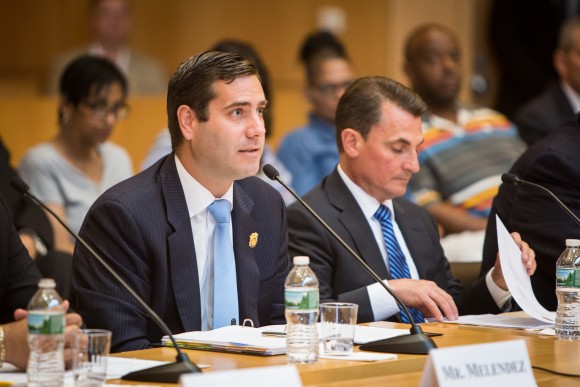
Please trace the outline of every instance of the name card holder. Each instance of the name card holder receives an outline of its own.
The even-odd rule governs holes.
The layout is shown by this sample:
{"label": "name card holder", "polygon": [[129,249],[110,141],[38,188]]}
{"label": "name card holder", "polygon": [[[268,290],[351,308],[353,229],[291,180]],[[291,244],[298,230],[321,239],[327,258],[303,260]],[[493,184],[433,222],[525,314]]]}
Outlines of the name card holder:
{"label": "name card holder", "polygon": [[278,366],[249,368],[243,369],[200,373],[183,375],[180,379],[180,386],[185,387],[204,387],[225,386],[248,387],[254,387],[263,385],[267,380],[267,385],[273,387],[302,387],[302,382],[296,367],[291,365]]}
{"label": "name card holder", "polygon": [[537,386],[532,370],[526,346],[524,340],[517,340],[493,343],[443,348],[430,350],[419,387],[459,387],[468,386],[472,387],[529,386]]}

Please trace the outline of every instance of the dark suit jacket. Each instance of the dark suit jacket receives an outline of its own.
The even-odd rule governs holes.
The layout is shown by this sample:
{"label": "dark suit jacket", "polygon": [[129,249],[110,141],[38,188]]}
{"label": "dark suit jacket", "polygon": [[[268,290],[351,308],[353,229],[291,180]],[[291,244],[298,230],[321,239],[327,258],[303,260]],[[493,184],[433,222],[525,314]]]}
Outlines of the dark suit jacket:
{"label": "dark suit jacket", "polygon": [[10,164],[10,154],[0,138],[0,195],[4,199],[9,210],[13,217],[15,226],[19,230],[25,228],[33,229],[49,249],[53,246],[53,232],[49,221],[42,209],[11,187],[10,180],[17,175],[15,171]]}
{"label": "dark suit jacket", "polygon": [[514,120],[521,137],[528,145],[532,144],[546,136],[552,130],[567,122],[575,119],[575,114],[568,100],[561,87],[557,82],[549,86],[546,90],[522,107],[515,115]]}
{"label": "dark suit jacket", "polygon": [[[524,185],[502,184],[493,203],[485,239],[482,267],[484,271],[491,267],[497,250],[497,243],[495,215],[498,215],[509,231],[517,231],[528,244],[536,251],[537,270],[530,279],[537,299],[548,310],[556,310],[557,304],[555,293],[555,265],[559,256],[565,248],[565,238],[578,238],[580,234],[580,227],[543,191]],[[516,162],[510,171],[522,179],[542,185],[550,190],[578,216],[580,216],[580,129],[575,121],[571,121],[529,148]]]}
{"label": "dark suit jacket", "polygon": [[0,324],[2,324],[13,321],[13,313],[16,308],[26,308],[30,299],[36,291],[38,282],[41,276],[37,268],[23,245],[13,224],[7,208],[3,200],[0,197]]}
{"label": "dark suit jacket", "polygon": [[[201,330],[200,290],[192,229],[184,194],[175,165],[174,155],[170,154],[145,171],[116,185],[103,194],[90,209],[81,229],[80,233],[165,322],[173,333]],[[232,224],[237,276],[240,319],[251,318],[256,326],[284,322],[284,280],[289,270],[285,205],[278,192],[260,179],[252,177],[234,182],[234,201],[232,215]],[[82,315],[88,327],[113,330],[112,349],[118,351],[146,348],[152,342],[159,342],[163,333],[121,285],[92,258],[78,243],[74,255],[72,288],[74,308]],[[249,248],[249,235],[258,232],[258,245],[254,248]]]}
{"label": "dark suit jacket", "polygon": [[[358,303],[358,322],[368,322],[374,320],[366,286],[376,282],[347,251],[297,202],[288,208],[289,238],[289,252],[291,256],[306,255],[311,258],[311,266],[320,281],[320,302],[335,300]],[[394,208],[397,221],[417,268],[420,278],[435,281],[437,285],[451,294],[462,314],[495,313],[500,311],[488,291],[484,280],[479,280],[468,288],[464,289],[458,280],[452,277],[447,260],[440,244],[436,224],[432,216],[425,210],[403,199],[394,199]],[[336,170],[304,197],[305,201],[348,243],[381,278],[387,279],[391,278],[369,225],[357,203]]]}

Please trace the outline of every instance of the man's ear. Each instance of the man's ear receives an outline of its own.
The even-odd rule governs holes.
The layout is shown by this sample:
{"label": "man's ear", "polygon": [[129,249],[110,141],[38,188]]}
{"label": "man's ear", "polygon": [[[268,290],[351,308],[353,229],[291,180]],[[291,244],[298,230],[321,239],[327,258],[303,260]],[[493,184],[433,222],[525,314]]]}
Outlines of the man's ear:
{"label": "man's ear", "polygon": [[355,158],[359,156],[360,150],[361,141],[364,141],[361,136],[359,132],[350,128],[346,128],[341,131],[341,138],[344,152],[347,156],[351,158]]}
{"label": "man's ear", "polygon": [[184,105],[180,105],[177,110],[177,116],[181,132],[185,140],[189,141],[193,138],[195,129],[196,129],[198,122],[195,112],[188,106]]}

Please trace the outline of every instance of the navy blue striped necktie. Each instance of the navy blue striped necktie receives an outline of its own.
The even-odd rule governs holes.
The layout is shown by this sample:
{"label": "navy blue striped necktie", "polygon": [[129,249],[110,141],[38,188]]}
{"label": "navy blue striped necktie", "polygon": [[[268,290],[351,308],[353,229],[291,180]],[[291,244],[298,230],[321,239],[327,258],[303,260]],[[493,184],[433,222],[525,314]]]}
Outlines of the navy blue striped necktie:
{"label": "navy blue striped necktie", "polygon": [[[409,269],[405,257],[395,236],[389,208],[381,204],[380,206],[373,216],[380,222],[382,230],[383,237],[385,241],[387,249],[387,253],[389,261],[389,268],[392,279],[411,278]],[[416,323],[420,323],[424,322],[424,316],[420,311],[414,308],[408,307],[408,309],[413,319]],[[401,310],[402,321],[406,323],[410,323],[405,313]]]}

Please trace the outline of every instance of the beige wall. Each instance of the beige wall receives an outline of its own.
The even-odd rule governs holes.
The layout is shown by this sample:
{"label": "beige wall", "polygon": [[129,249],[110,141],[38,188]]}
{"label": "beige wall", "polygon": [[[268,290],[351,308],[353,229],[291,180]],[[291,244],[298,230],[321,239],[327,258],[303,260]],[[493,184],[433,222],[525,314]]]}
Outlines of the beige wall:
{"label": "beige wall", "polygon": [[[323,6],[339,7],[346,15],[345,31],[341,34],[358,75],[386,75],[404,82],[401,49],[405,35],[421,22],[436,21],[450,26],[461,35],[464,53],[464,78],[469,79],[474,47],[481,47],[483,21],[489,0],[247,0],[133,0],[134,22],[132,43],[135,48],[157,58],[166,66],[168,74],[185,58],[208,47],[221,38],[234,37],[252,42],[262,55],[272,74],[275,99],[273,136],[270,141],[274,147],[286,131],[304,122],[308,107],[302,96],[302,69],[297,59],[297,50],[304,36],[316,28],[318,10]],[[89,37],[86,25],[86,0],[33,0],[28,2],[0,0],[0,132],[17,161],[28,146],[48,138],[56,132],[56,99],[38,97],[51,59],[59,51],[85,43]],[[134,111],[130,118],[119,126],[112,139],[129,149],[136,164],[140,163],[155,135],[165,124],[164,97],[153,98],[130,98]],[[461,97],[471,99],[465,86]]]}

